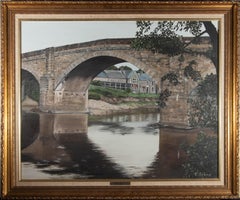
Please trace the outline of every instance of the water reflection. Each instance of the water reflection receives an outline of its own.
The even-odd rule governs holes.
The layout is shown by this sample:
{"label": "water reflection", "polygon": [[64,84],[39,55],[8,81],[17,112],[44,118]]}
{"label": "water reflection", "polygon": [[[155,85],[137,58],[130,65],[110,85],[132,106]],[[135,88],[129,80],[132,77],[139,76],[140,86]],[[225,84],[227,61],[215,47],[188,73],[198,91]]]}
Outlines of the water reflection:
{"label": "water reflection", "polygon": [[[139,114],[137,115],[130,115],[112,116],[97,120],[96,118],[97,123],[91,124],[88,129],[88,135],[89,139],[95,143],[105,154],[112,158],[113,162],[118,164],[123,170],[123,171],[128,177],[135,178],[141,177],[147,169],[147,168],[151,163],[153,161],[156,154],[159,150],[159,139],[158,130],[148,126],[151,123],[157,122],[159,118],[158,114]],[[144,129],[148,129],[148,132],[145,132]],[[152,132],[149,130],[151,128]]]}
{"label": "water reflection", "polygon": [[[182,178],[182,169],[181,164],[184,160],[185,156],[180,147],[182,143],[190,143],[194,141],[197,131],[179,131],[164,128],[160,129],[150,125],[159,121],[159,115],[155,113],[149,114],[141,114],[114,116],[98,118],[86,115],[61,115],[45,114],[41,113],[35,120],[34,125],[39,124],[39,129],[34,129],[37,136],[34,142],[23,146],[22,153],[22,179],[71,179],[126,178]],[[31,122],[23,119],[22,126],[23,127]],[[22,135],[30,135],[26,129],[22,129]],[[33,128],[28,131],[33,132]]]}
{"label": "water reflection", "polygon": [[21,149],[22,149],[28,146],[35,141],[38,136],[39,132],[39,115],[35,113],[29,113],[23,112],[22,115],[22,132],[25,134],[22,134],[21,141]]}
{"label": "water reflection", "polygon": [[196,130],[179,130],[168,128],[161,128],[160,135],[159,150],[155,157],[154,161],[148,166],[148,170],[146,172],[143,176],[145,178],[164,178],[168,179],[173,178],[183,178],[183,172],[182,164],[186,159],[186,155],[182,148],[181,147],[182,144],[193,144],[196,139],[199,130],[195,129]]}

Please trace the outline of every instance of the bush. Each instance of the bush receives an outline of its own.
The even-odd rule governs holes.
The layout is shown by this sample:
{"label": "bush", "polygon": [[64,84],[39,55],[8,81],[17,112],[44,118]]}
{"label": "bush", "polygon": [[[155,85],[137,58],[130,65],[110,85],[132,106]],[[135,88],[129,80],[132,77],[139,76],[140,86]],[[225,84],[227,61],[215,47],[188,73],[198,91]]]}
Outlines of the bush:
{"label": "bush", "polygon": [[182,147],[184,151],[185,151],[187,155],[187,159],[185,163],[181,164],[184,170],[184,177],[187,178],[217,178],[218,176],[218,144],[217,137],[213,136],[207,136],[204,132],[200,132],[195,143],[189,146],[190,145],[183,145]]}
{"label": "bush", "polygon": [[109,97],[113,97],[113,91],[112,93],[111,89],[107,90],[102,90],[101,92],[103,96]]}
{"label": "bush", "polygon": [[97,86],[101,86],[102,85],[101,81],[92,81],[91,84]]}
{"label": "bush", "polygon": [[127,93],[131,93],[131,89],[129,88],[127,88],[126,91]]}
{"label": "bush", "polygon": [[208,127],[217,130],[218,124],[218,98],[217,100],[218,94],[218,80],[217,75],[213,74],[211,74],[206,76],[204,80],[201,81],[195,89],[194,92],[195,94],[190,97],[188,101],[190,103],[189,120],[190,125],[194,127]]}
{"label": "bush", "polygon": [[96,93],[90,93],[88,97],[89,99],[100,100],[101,100],[101,95],[100,95]]}

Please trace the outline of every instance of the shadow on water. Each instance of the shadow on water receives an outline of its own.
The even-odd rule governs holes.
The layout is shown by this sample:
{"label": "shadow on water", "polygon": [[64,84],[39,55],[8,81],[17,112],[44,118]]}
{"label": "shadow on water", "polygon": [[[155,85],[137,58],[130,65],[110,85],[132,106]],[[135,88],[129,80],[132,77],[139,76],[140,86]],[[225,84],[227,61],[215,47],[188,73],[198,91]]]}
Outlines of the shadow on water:
{"label": "shadow on water", "polygon": [[25,133],[21,135],[21,149],[23,149],[25,148],[34,142],[37,138],[39,134],[40,124],[39,114],[35,113],[27,113],[23,111],[22,114],[22,121],[21,126],[22,130],[21,133]]}
{"label": "shadow on water", "polygon": [[[67,175],[65,177],[81,178],[128,178],[119,165],[115,163],[108,157],[93,143],[89,140],[86,132],[74,133],[66,133],[62,132],[63,128],[62,124],[57,128],[55,118],[59,122],[65,117],[61,115],[61,120],[59,120],[59,116],[48,114],[40,114],[40,118],[41,124],[39,134],[33,143],[26,145],[22,152],[21,160],[25,167],[33,164],[33,168],[38,169],[37,173],[42,173],[52,175],[50,176]],[[72,123],[71,117],[67,116],[65,120],[65,125],[69,125],[68,120]],[[34,118],[36,122],[32,123],[32,126],[36,125],[38,118]],[[22,129],[23,135],[26,134],[25,129]],[[29,122],[24,120],[23,121],[27,126]],[[77,116],[73,116],[75,120]],[[25,172],[29,174],[29,171]],[[76,130],[77,126],[74,127]]]}
{"label": "shadow on water", "polygon": [[97,125],[101,127],[100,130],[105,131],[109,131],[113,133],[114,134],[119,134],[123,135],[127,134],[131,134],[134,128],[132,127],[128,127],[124,125],[121,124],[123,123],[111,122],[97,121],[93,124],[96,126]]}
{"label": "shadow on water", "polygon": [[155,156],[154,160],[153,161],[148,167],[145,173],[144,172],[143,178],[161,178],[165,179],[165,178],[169,179],[174,178],[183,178],[183,171],[182,164],[186,159],[186,155],[184,151],[182,150],[181,146],[183,143],[187,144],[191,144],[195,140],[197,132],[195,134],[192,130],[190,131],[185,131],[177,130],[177,131],[170,128],[160,128],[160,133],[159,150]]}
{"label": "shadow on water", "polygon": [[50,173],[67,173],[82,174],[89,178],[127,178],[126,174],[123,173],[123,169],[115,163],[112,162],[110,158],[105,155],[101,150],[88,139],[87,134],[74,134],[69,133],[65,134],[60,134],[56,136],[59,143],[65,147],[67,152],[71,157],[71,159],[74,165],[69,166],[64,166],[65,170],[55,171],[47,171]]}
{"label": "shadow on water", "polygon": [[146,133],[155,135],[159,134],[159,129],[156,127],[155,127],[148,125],[149,126],[141,127],[142,131]]}

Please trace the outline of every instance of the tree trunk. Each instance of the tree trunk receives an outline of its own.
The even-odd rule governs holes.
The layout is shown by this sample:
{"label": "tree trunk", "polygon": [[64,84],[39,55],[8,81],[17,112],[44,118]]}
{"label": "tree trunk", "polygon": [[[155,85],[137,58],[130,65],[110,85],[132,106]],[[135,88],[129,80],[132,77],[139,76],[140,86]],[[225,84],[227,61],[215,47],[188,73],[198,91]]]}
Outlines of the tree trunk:
{"label": "tree trunk", "polygon": [[211,40],[212,45],[213,47],[213,51],[211,57],[210,57],[214,64],[215,65],[217,74],[218,74],[219,68],[219,57],[218,55],[219,51],[218,46],[219,48],[219,35],[215,27],[211,21],[204,21],[203,23],[206,29],[207,33],[208,33]]}

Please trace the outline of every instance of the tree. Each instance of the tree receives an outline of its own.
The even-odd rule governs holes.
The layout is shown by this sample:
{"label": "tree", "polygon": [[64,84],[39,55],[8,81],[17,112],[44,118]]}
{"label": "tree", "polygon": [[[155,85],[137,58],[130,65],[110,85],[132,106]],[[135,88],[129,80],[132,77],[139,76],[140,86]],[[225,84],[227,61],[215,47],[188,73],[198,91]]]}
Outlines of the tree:
{"label": "tree", "polygon": [[[173,56],[179,55],[179,61],[180,63],[184,61],[183,53],[193,53],[189,46],[190,44],[199,42],[202,35],[206,33],[208,34],[213,48],[208,52],[196,52],[200,54],[203,54],[211,59],[216,69],[216,74],[207,75],[203,80],[199,71],[194,70],[195,60],[191,61],[183,70],[183,74],[186,78],[190,78],[198,84],[191,97],[189,100],[190,106],[189,118],[190,124],[195,127],[209,127],[217,129],[218,121],[217,105],[218,87],[218,33],[215,27],[211,21],[161,21],[156,23],[148,21],[139,21],[137,24],[138,31],[136,33],[136,37],[132,44],[133,48],[138,49],[146,49],[156,53],[161,53]],[[208,136],[207,133],[199,133],[195,143],[191,145],[184,144],[182,148],[185,150],[187,156],[187,160],[182,166],[184,170],[184,176],[187,178],[216,178],[218,175],[218,157],[217,153],[218,147],[218,143],[216,135],[212,137]],[[167,81],[172,86],[176,86],[180,83],[178,73],[174,71],[170,71],[161,77],[161,82]],[[166,102],[171,94],[171,92],[168,88],[160,92],[158,103],[160,110],[166,106]],[[179,33],[179,31],[189,32],[194,36],[191,41],[185,41]]]}
{"label": "tree", "polygon": [[[179,55],[178,59],[180,63],[184,61],[183,53],[194,53],[203,54],[207,57],[211,59],[216,69],[218,75],[218,32],[214,24],[210,21],[161,21],[157,22],[145,21],[137,21],[137,28],[136,37],[132,43],[132,47],[138,50],[142,49],[146,49],[151,51],[155,53],[160,53],[167,54],[170,56],[174,56]],[[194,52],[190,47],[189,49],[190,44],[197,43],[201,42],[201,38],[204,34],[208,34],[212,47],[208,52]],[[186,67],[184,65],[183,74],[186,78],[190,78],[196,82],[201,82],[202,78],[200,72],[194,69],[194,65],[196,64],[196,60],[192,60]],[[170,71],[162,77],[161,80],[162,83],[166,81],[172,86],[176,86],[180,83],[179,79],[180,79],[179,75],[177,71]],[[170,89],[165,89],[160,92],[158,103],[160,109],[166,107],[166,102],[172,93]],[[200,99],[195,98],[195,101],[189,101],[189,102],[193,108],[201,109],[200,107],[196,108],[196,104],[201,104],[197,101]],[[184,32],[191,33],[193,36],[190,41],[184,39]],[[196,120],[193,124],[197,126],[196,122],[200,122],[200,120]]]}
{"label": "tree", "polygon": [[190,146],[185,144],[182,145],[182,149],[185,150],[186,154],[188,158],[182,165],[182,166],[184,170],[184,177],[187,178],[217,178],[218,176],[218,142],[216,136],[208,136],[206,133],[200,132],[197,137],[196,142]]}
{"label": "tree", "polygon": [[122,66],[118,69],[123,70],[132,71],[132,69],[130,67],[126,66]]}
{"label": "tree", "polygon": [[139,69],[135,72],[139,74],[146,73],[141,69]]}
{"label": "tree", "polygon": [[192,93],[193,93],[189,99],[189,103],[191,104],[189,115],[189,122],[191,126],[196,127],[208,127],[217,130],[218,124],[217,100],[218,94],[217,82],[217,78],[216,74],[211,74],[206,76],[204,80],[202,80],[194,90]]}
{"label": "tree", "polygon": [[108,66],[107,70],[118,70],[120,69],[113,65],[109,67]]}
{"label": "tree", "polygon": [[[184,53],[191,53],[192,51],[188,48],[191,43],[198,43],[201,36],[206,33],[208,34],[211,41],[212,47],[212,51],[204,54],[210,58],[213,62],[217,70],[218,67],[218,32],[214,25],[211,21],[161,21],[157,22],[145,21],[137,21],[137,28],[136,37],[132,43],[132,47],[136,49],[147,49],[156,52],[163,53],[171,55],[178,55]],[[188,32],[194,36],[190,42],[182,40],[183,36],[181,33]]]}

